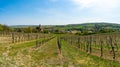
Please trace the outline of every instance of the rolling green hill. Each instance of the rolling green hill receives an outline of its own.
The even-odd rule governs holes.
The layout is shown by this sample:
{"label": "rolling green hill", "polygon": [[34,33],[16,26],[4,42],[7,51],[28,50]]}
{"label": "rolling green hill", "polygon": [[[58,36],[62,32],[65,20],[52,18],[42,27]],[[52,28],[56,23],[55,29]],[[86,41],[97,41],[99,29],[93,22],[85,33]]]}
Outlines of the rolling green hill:
{"label": "rolling green hill", "polygon": [[[43,29],[44,27],[48,27],[61,28],[70,29],[75,28],[79,29],[80,28],[94,28],[96,25],[103,28],[109,28],[116,29],[120,29],[120,24],[110,23],[106,23],[100,22],[102,23],[87,23],[79,24],[75,24],[61,25],[47,25],[49,26],[43,25]],[[39,25],[13,25],[9,27],[16,28],[22,28],[31,27],[35,27]]]}
{"label": "rolling green hill", "polygon": [[[98,32],[101,33],[115,32],[119,32],[120,30],[120,24],[110,23],[100,22],[102,23],[90,23],[76,24],[61,25],[42,25],[42,29],[45,31],[47,31],[53,33],[65,33],[69,31],[76,30],[81,32],[84,33],[91,31],[94,33]],[[39,25],[14,25],[9,27],[14,28],[29,28],[29,27],[34,29]]]}
{"label": "rolling green hill", "polygon": [[37,27],[39,25],[13,25],[9,27],[14,28],[22,28],[33,27]]}
{"label": "rolling green hill", "polygon": [[110,23],[85,23],[83,24],[70,24],[66,25],[66,27],[79,28],[85,28],[83,27],[90,28],[95,28],[93,27],[98,26],[104,28],[109,28],[116,29],[120,29],[120,24]]}

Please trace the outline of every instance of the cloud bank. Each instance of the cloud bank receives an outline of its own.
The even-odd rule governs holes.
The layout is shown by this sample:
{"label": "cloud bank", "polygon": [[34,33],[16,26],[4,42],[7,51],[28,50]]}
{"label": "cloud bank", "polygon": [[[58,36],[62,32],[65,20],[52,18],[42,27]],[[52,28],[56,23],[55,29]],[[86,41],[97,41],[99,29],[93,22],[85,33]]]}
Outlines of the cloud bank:
{"label": "cloud bank", "polygon": [[72,2],[76,4],[81,8],[87,8],[96,9],[100,8],[98,9],[102,9],[105,10],[103,9],[107,10],[111,10],[120,6],[119,3],[120,5],[120,0],[71,0]]}

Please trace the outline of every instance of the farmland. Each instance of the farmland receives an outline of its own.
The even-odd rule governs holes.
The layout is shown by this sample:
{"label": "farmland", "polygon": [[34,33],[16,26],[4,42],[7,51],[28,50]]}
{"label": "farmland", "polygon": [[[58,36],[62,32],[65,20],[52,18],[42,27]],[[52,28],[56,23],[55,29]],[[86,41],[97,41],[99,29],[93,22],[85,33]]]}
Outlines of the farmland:
{"label": "farmland", "polygon": [[0,0],[0,67],[120,67],[120,13],[120,0]]}
{"label": "farmland", "polygon": [[115,60],[119,61],[119,55],[120,55],[119,51],[120,47],[119,42],[120,44],[119,38],[119,34],[110,34],[104,35],[106,34],[102,35],[98,34],[100,35],[96,35],[82,36],[67,36],[62,38],[65,40],[70,44],[79,49],[89,54],[92,54],[106,59]]}
{"label": "farmland", "polygon": [[120,35],[117,33],[118,34],[113,34],[101,35],[103,34],[95,35],[88,35],[82,36],[65,34],[63,35],[48,34],[34,33],[7,33],[3,32],[5,33],[1,33],[0,40],[1,40],[0,45],[0,67],[5,67],[7,66],[12,67],[16,66],[17,67],[55,67],[61,66],[62,67],[116,67],[120,66],[120,52],[119,54],[120,45],[119,47],[120,39],[119,40]]}

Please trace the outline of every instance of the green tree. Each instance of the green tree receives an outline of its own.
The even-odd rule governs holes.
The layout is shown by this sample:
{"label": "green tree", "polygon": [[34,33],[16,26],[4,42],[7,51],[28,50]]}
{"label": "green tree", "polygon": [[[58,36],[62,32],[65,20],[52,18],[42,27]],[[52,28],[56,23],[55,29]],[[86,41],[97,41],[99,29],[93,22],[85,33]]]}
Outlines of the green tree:
{"label": "green tree", "polygon": [[3,29],[2,25],[0,23],[0,31],[4,30]]}

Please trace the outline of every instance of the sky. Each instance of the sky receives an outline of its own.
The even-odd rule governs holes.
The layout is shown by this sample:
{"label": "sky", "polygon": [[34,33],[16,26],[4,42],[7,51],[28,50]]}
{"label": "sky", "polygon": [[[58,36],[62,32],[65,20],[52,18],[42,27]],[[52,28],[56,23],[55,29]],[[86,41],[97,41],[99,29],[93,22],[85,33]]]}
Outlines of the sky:
{"label": "sky", "polygon": [[0,0],[0,24],[13,25],[36,25],[40,24],[45,25],[56,25],[73,24],[83,23],[100,22],[118,23],[120,23],[120,0]]}

